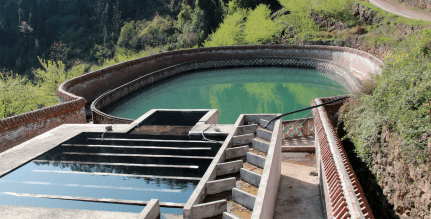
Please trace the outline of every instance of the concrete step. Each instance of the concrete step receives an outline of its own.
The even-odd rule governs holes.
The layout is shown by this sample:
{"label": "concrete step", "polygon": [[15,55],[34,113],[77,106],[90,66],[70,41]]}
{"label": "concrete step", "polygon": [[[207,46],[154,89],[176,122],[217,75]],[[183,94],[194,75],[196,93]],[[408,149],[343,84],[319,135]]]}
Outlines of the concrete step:
{"label": "concrete step", "polygon": [[238,126],[237,130],[236,135],[242,135],[246,134],[255,133],[255,132],[258,127],[258,125],[257,124],[254,124],[250,125]]}
{"label": "concrete step", "polygon": [[281,149],[282,152],[315,152],[315,146],[282,146]]}
{"label": "concrete step", "polygon": [[252,147],[257,150],[265,153],[268,153],[269,147],[269,143],[267,143],[257,139],[253,139],[252,142]]}
{"label": "concrete step", "polygon": [[254,137],[254,133],[250,133],[248,134],[241,135],[235,136],[233,136],[231,142],[231,146],[235,146],[248,144],[251,143]]}
{"label": "concrete step", "polygon": [[[268,123],[270,121],[262,119],[261,119],[259,123],[259,125],[261,128],[265,128],[265,127]],[[272,122],[268,125],[267,130],[269,130],[273,131],[274,127],[275,121]]]}
{"label": "concrete step", "polygon": [[263,157],[249,152],[247,152],[247,162],[258,167],[263,168],[264,168],[266,160],[267,159]]}
{"label": "concrete step", "polygon": [[258,128],[256,131],[256,137],[258,137],[268,141],[271,141],[272,133],[272,132]]}
{"label": "concrete step", "polygon": [[239,161],[234,161],[230,162],[220,163],[216,165],[216,176],[219,176],[234,173],[239,172],[240,170],[243,166],[243,160],[237,160]]}
{"label": "concrete step", "polygon": [[249,150],[249,146],[247,145],[243,146],[242,146],[231,148],[229,148],[225,150],[225,159],[231,159],[246,156],[246,152],[247,154]]}
{"label": "concrete step", "polygon": [[240,219],[240,218],[230,213],[226,212],[224,212],[223,215],[222,219]]}
{"label": "concrete step", "polygon": [[251,210],[253,210],[256,198],[256,196],[236,188],[233,188],[232,191],[232,200],[242,205]]}
{"label": "concrete step", "polygon": [[241,180],[245,181],[245,182],[249,183],[254,186],[259,187],[261,179],[261,175],[258,174],[251,171],[247,170],[243,168],[240,169],[240,174]]}

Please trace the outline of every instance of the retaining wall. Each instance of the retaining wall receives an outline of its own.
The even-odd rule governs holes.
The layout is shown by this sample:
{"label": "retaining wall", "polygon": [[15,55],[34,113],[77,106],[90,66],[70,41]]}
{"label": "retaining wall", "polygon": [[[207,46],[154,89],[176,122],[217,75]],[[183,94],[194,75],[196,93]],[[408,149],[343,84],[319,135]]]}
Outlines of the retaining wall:
{"label": "retaining wall", "polygon": [[[97,101],[92,103],[93,119],[94,123],[130,123],[129,120],[110,116],[102,112],[103,108],[131,93],[151,83],[183,72],[202,69],[222,67],[267,65],[282,66],[310,67],[319,69],[335,80],[345,81],[349,88],[353,90],[359,86],[358,80],[368,77],[369,73],[380,73],[382,62],[370,54],[352,48],[325,46],[298,46],[266,45],[264,46],[248,46],[201,48],[162,53],[122,63],[77,77],[61,84],[57,91],[60,101],[67,101],[77,96],[81,96],[90,102],[99,96]],[[336,72],[336,74],[328,74],[324,71]],[[103,93],[107,93],[100,97]]]}
{"label": "retaining wall", "polygon": [[48,107],[0,120],[0,153],[34,137],[52,129],[63,124],[86,123],[85,114],[85,108],[86,100],[82,98],[77,99],[66,103],[62,103],[54,106]]}
{"label": "retaining wall", "polygon": [[150,73],[173,66],[189,62],[195,62],[204,60],[221,59],[248,58],[275,57],[314,59],[319,59],[328,61],[334,63],[351,71],[356,75],[361,77],[365,77],[371,72],[381,72],[380,67],[383,63],[372,55],[362,51],[345,47],[319,46],[295,46],[273,45],[244,46],[222,47],[192,49],[161,53],[125,62],[92,72],[83,75],[67,81],[61,84],[56,92],[61,101],[68,101],[74,99],[74,96],[82,96],[88,101],[92,101],[103,93]]}

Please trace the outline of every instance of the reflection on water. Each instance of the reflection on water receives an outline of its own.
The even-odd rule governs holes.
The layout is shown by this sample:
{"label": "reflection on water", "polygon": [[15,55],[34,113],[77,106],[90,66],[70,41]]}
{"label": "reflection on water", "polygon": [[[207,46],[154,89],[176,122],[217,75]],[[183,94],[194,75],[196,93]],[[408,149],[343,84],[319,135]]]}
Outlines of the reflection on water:
{"label": "reflection on water", "polygon": [[[320,74],[314,69],[289,68],[281,67],[255,67],[249,68],[215,69],[179,75],[147,87],[121,100],[103,111],[112,115],[131,119],[135,119],[151,109],[205,109],[214,108],[219,110],[219,123],[230,124],[234,123],[240,114],[251,113],[285,113],[308,107],[313,98],[320,97],[338,95],[347,93],[343,86]],[[309,112],[303,112],[283,118],[286,120],[300,118]]]}
{"label": "reflection on water", "polygon": [[[155,155],[160,156],[167,155],[174,156],[177,150],[159,149],[163,146],[150,146],[128,145],[130,146],[90,144],[86,134],[81,134],[67,142],[38,157],[33,161],[8,174],[0,179],[0,205],[6,205],[59,208],[131,212],[141,212],[144,206],[76,201],[35,197],[39,195],[46,197],[55,197],[64,196],[147,201],[156,198],[161,202],[186,203],[193,192],[203,174],[212,160],[186,159],[138,157],[140,156]],[[160,209],[163,214],[182,214],[182,209],[164,208]],[[199,150],[180,150],[192,157],[197,155],[201,155]],[[221,146],[206,145],[210,154]],[[109,141],[103,141],[103,144],[109,144]],[[195,148],[204,148],[198,144]],[[194,147],[191,142],[187,147]],[[189,151],[194,151],[195,155]]]}

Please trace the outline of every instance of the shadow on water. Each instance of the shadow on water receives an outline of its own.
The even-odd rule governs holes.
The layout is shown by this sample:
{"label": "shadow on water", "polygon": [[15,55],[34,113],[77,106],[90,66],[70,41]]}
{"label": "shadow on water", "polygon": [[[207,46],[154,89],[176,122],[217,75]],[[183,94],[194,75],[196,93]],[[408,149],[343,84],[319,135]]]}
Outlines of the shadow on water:
{"label": "shadow on water", "polygon": [[[390,218],[400,218],[395,215],[394,206],[389,203],[387,198],[383,192],[383,188],[379,185],[377,180],[375,176],[367,166],[357,155],[354,150],[355,148],[354,144],[348,139],[343,139],[342,143],[347,153],[348,158],[360,183],[365,194],[367,200],[373,212],[375,218],[379,218],[383,219]],[[338,134],[341,139],[347,134],[344,129],[344,123],[340,123],[338,126]]]}

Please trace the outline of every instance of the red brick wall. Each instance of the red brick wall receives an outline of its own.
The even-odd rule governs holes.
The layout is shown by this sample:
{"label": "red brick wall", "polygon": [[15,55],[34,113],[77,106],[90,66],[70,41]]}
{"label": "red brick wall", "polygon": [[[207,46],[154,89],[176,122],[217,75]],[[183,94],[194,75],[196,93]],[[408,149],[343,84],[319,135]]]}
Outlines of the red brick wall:
{"label": "red brick wall", "polygon": [[86,123],[84,106],[85,107],[86,100],[80,97],[79,99],[59,104],[54,106],[48,107],[0,120],[0,153],[26,141],[34,137],[61,125],[68,123]]}

